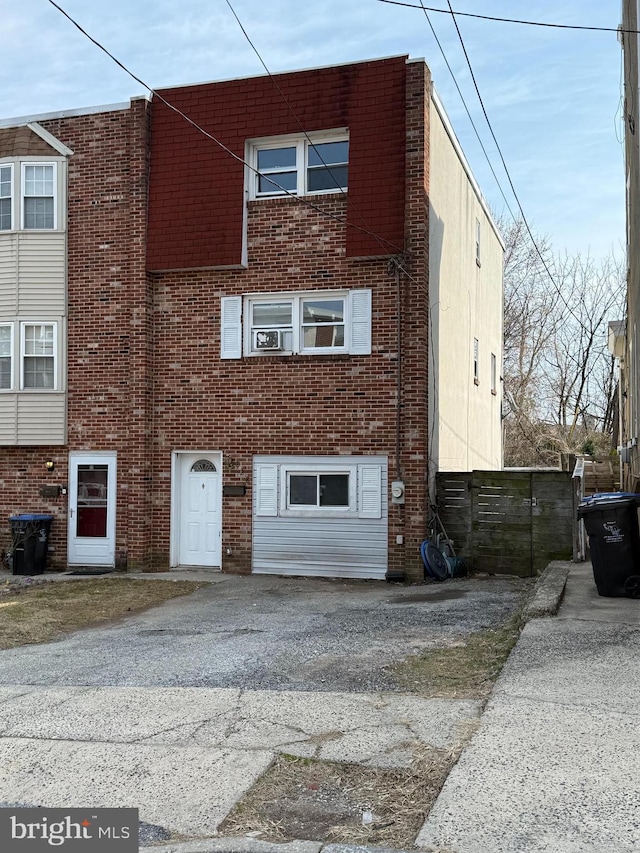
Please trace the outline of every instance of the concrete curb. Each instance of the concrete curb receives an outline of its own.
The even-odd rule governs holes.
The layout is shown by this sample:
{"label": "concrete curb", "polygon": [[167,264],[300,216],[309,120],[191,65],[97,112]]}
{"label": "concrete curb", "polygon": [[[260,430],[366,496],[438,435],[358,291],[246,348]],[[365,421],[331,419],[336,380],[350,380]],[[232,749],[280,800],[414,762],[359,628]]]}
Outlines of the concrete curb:
{"label": "concrete curb", "polygon": [[321,853],[379,853],[408,853],[410,852],[385,847],[335,843],[326,843],[299,840],[283,843],[268,842],[245,837],[219,837],[211,839],[186,841],[160,845],[151,845],[140,848],[151,853]]}
{"label": "concrete curb", "polygon": [[562,600],[567,579],[572,563],[565,561],[553,561],[546,568],[538,579],[533,597],[525,609],[523,619],[527,622],[533,619],[553,616],[557,614]]}
{"label": "concrete curb", "polygon": [[298,840],[285,843],[273,843],[245,837],[219,837],[208,839],[194,840],[158,845],[151,845],[140,847],[150,853],[318,853],[323,846],[321,842],[303,841]]}

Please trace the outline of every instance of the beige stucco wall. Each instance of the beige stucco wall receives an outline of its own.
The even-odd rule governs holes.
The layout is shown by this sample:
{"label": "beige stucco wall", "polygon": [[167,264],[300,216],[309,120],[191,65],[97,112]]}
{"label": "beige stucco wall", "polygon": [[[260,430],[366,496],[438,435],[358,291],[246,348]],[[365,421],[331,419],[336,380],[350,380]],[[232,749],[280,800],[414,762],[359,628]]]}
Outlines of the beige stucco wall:
{"label": "beige stucco wall", "polygon": [[[500,469],[503,463],[501,414],[502,390],[501,381],[503,313],[503,246],[497,231],[439,102],[434,94],[431,107],[430,136],[430,366],[430,438],[432,471],[467,471],[475,469]],[[496,356],[496,394],[491,389],[491,353]],[[474,338],[478,340],[478,381],[474,381]],[[480,264],[476,260],[476,222],[480,222]]]}
{"label": "beige stucco wall", "polygon": [[[640,403],[640,185],[640,112],[638,108],[639,82],[639,55],[638,36],[633,32],[624,32],[622,36],[624,55],[624,75],[625,145],[627,200],[627,243],[628,277],[625,356],[620,360],[621,404],[621,426],[619,440],[619,445],[628,449],[628,463],[623,460],[622,475],[624,488],[634,492],[640,485]],[[638,30],[638,0],[622,0],[622,30]]]}

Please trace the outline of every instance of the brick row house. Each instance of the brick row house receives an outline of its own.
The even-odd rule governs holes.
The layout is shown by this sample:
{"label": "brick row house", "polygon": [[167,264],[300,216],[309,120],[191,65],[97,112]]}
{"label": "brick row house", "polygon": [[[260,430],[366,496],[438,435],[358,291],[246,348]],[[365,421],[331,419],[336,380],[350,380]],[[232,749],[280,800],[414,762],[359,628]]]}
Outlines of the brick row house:
{"label": "brick row house", "polygon": [[501,418],[502,259],[503,245],[430,81],[428,66],[403,56],[326,68],[168,89],[131,103],[0,121],[0,509],[3,525],[14,512],[51,513],[51,558],[54,566],[113,566],[134,571],[196,565],[226,571],[367,578],[422,578],[419,545],[425,533],[435,470],[497,469],[502,465]]}

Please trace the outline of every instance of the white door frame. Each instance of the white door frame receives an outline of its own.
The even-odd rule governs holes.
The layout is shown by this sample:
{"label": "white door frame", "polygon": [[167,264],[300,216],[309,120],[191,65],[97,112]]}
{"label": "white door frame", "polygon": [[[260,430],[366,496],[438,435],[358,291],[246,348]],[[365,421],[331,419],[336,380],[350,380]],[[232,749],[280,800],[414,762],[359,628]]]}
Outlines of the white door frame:
{"label": "white door frame", "polygon": [[[219,480],[219,487],[220,527],[222,527],[222,485],[223,455],[221,451],[198,450],[174,450],[171,454],[171,507],[170,530],[170,567],[180,567],[181,503],[181,485],[183,466],[185,462],[185,457],[193,457],[194,461],[200,458],[206,458],[215,464],[220,475]],[[220,563],[216,568],[221,567],[222,555],[220,551]]]}
{"label": "white door frame", "polygon": [[[69,472],[68,493],[68,518],[67,561],[69,565],[115,566],[116,538],[117,453],[113,451],[70,451],[68,459]],[[77,516],[77,466],[82,464],[107,464],[109,473],[107,497],[107,533],[102,551],[98,548],[93,554],[90,548],[83,554],[78,554],[75,547],[79,537],[75,535]],[[86,538],[87,545],[93,544]]]}

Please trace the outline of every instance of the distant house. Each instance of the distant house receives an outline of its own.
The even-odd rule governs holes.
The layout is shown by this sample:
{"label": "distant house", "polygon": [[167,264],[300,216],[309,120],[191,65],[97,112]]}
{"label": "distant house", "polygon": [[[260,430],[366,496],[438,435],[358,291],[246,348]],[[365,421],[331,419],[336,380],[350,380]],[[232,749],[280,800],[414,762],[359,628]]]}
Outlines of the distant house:
{"label": "distant house", "polygon": [[383,579],[390,573],[421,579],[419,545],[426,532],[430,487],[436,471],[502,467],[501,415],[502,263],[503,245],[422,62],[396,57],[298,72],[174,88],[126,104],[0,121],[0,507],[5,518],[16,512],[51,512],[52,540],[54,564],[144,569],[197,565],[229,571]]}

